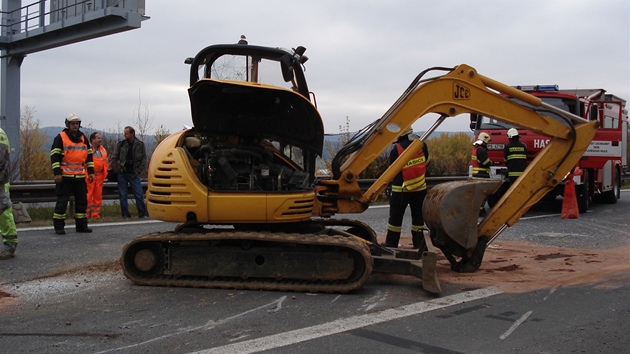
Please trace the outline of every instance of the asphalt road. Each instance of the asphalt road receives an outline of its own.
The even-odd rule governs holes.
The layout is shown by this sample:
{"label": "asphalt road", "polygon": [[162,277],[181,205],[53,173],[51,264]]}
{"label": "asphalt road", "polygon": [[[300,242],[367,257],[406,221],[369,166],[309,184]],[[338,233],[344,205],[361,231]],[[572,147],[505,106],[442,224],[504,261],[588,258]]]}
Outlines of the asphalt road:
{"label": "asphalt road", "polygon": [[[319,294],[208,289],[143,287],[131,284],[120,272],[117,261],[124,243],[134,237],[151,232],[173,230],[174,224],[148,221],[95,226],[92,234],[76,234],[70,229],[66,236],[55,236],[51,228],[21,229],[18,255],[12,260],[0,262],[0,290],[12,295],[0,300],[0,353],[79,353],[136,352],[179,353],[191,352],[348,353],[416,352],[431,353],[494,353],[573,352],[606,353],[625,352],[630,344],[630,274],[624,273],[605,279],[606,287],[596,285],[544,289],[519,294],[505,293],[493,287],[463,287],[442,283],[443,295],[435,297],[423,291],[416,278],[376,274],[358,291],[348,294]],[[574,220],[560,220],[558,203],[537,207],[501,236],[505,239],[580,248],[611,248],[630,244],[630,193],[625,191],[616,205],[594,205],[591,211]],[[356,217],[371,225],[380,235],[385,231],[388,208],[375,207]]]}

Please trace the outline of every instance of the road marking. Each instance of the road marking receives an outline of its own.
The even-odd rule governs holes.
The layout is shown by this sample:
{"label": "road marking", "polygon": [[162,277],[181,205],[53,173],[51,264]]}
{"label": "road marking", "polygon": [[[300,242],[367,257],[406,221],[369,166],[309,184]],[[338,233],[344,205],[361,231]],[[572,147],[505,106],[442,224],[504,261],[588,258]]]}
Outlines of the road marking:
{"label": "road marking", "polygon": [[412,304],[369,314],[350,317],[318,325],[259,338],[194,352],[194,354],[225,353],[251,353],[273,349],[344,332],[368,326],[394,320],[460,304],[493,296],[502,293],[498,288],[491,287],[470,291]]}
{"label": "road marking", "polygon": [[247,314],[266,308],[273,306],[276,308],[288,297],[286,295],[272,302],[244,312],[222,319],[217,321],[209,320],[205,324],[198,326],[187,328],[184,330],[171,333],[158,337],[153,338],[142,342],[122,347],[107,350],[95,353],[99,354],[117,351],[122,351],[137,347],[163,339],[179,335],[180,334],[200,330],[209,330],[214,328],[217,326]]}
{"label": "road marking", "polygon": [[549,294],[543,298],[543,300],[547,300],[549,296],[553,294],[557,289],[557,287],[553,287],[552,289],[551,287]]}
{"label": "road marking", "polygon": [[513,325],[504,333],[500,336],[501,341],[502,340],[506,339],[509,335],[533,313],[533,311],[529,311],[526,313],[513,323]]}

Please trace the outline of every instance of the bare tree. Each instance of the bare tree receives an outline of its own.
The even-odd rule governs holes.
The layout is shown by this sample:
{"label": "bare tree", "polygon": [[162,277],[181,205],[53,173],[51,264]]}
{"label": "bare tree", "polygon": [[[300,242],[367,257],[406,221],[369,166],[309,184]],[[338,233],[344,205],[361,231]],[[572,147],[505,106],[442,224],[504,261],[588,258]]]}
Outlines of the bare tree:
{"label": "bare tree", "polygon": [[16,157],[20,167],[21,180],[27,181],[34,180],[48,180],[53,178],[53,176],[49,154],[45,146],[47,138],[45,134],[39,129],[40,121],[34,118],[35,109],[26,105],[21,113],[20,122],[20,133],[21,155]]}
{"label": "bare tree", "polygon": [[139,92],[139,99],[138,106],[134,114],[134,118],[133,122],[136,127],[136,132],[140,139],[145,142],[149,132],[153,127],[154,115],[150,114],[148,103],[143,103]]}
{"label": "bare tree", "polygon": [[167,129],[162,125],[160,125],[160,127],[156,130],[155,135],[155,147],[156,147],[165,139],[170,135],[170,131]]}

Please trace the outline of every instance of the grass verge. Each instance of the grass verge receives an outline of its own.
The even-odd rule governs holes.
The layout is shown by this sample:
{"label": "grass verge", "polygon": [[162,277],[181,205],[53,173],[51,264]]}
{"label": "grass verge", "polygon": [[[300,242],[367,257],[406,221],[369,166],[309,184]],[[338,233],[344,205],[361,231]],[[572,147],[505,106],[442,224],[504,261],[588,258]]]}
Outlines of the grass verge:
{"label": "grass verge", "polygon": [[[103,205],[101,208],[101,218],[97,219],[89,219],[88,224],[95,224],[107,222],[117,222],[139,220],[137,210],[135,204],[129,204],[129,212],[132,216],[131,219],[121,217],[120,205]],[[17,228],[24,227],[31,227],[52,226],[53,221],[52,217],[53,215],[54,207],[34,207],[26,209],[32,220],[31,222],[21,223],[16,224]],[[69,210],[67,212],[66,225],[74,225],[74,219]]]}

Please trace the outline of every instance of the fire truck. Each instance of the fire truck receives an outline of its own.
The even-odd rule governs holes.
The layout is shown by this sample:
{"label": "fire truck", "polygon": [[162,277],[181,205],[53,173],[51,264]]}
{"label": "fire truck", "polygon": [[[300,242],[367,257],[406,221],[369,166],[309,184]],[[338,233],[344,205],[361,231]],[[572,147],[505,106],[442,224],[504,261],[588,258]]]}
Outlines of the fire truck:
{"label": "fire truck", "polygon": [[[628,136],[628,120],[625,100],[612,94],[607,94],[605,89],[572,89],[562,90],[556,85],[514,86],[539,98],[549,105],[560,108],[588,120],[598,120],[601,126],[589,147],[577,165],[572,176],[574,181],[579,211],[583,213],[589,209],[591,202],[615,203],[620,197],[621,176],[628,168],[627,146]],[[504,146],[508,143],[507,130],[515,127],[520,134],[520,141],[526,144],[528,152],[527,157],[528,162],[534,159],[539,152],[549,143],[549,139],[539,134],[510,125],[488,117],[472,114],[470,127],[474,132],[475,138],[482,132],[488,133],[491,139],[487,147],[488,154],[493,163],[491,170],[491,178],[504,179],[507,174],[503,152]],[[564,195],[564,182],[547,195],[545,199],[553,199],[559,195]],[[563,122],[563,116],[551,112],[538,109],[541,113]],[[489,198],[487,203],[492,204],[497,198]]]}

